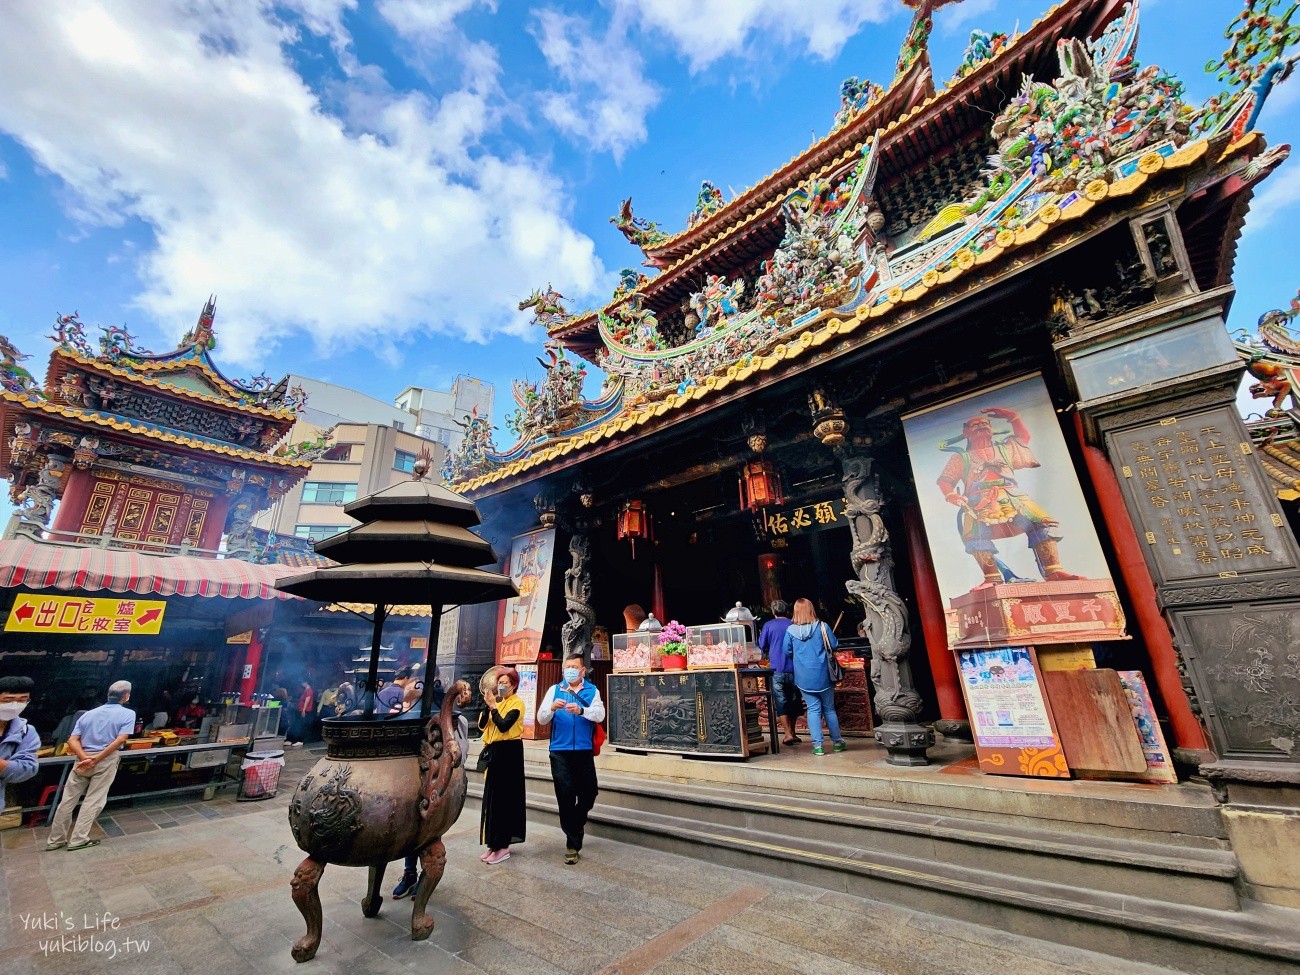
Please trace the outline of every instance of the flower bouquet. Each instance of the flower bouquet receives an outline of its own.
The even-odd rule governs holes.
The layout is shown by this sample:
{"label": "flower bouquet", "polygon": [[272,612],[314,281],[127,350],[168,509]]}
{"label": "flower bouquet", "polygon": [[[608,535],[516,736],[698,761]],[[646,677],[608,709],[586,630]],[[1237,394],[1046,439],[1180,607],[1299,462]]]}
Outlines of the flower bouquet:
{"label": "flower bouquet", "polygon": [[687,628],[675,619],[664,625],[658,636],[658,652],[661,658],[661,664],[664,670],[685,670],[687,665],[686,653],[688,648],[687,635]]}

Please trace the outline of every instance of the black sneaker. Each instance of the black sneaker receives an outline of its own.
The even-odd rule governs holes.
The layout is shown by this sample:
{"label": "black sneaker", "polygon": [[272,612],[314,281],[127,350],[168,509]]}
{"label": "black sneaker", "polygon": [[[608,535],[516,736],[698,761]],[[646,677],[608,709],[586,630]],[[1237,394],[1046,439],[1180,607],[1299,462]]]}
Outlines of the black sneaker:
{"label": "black sneaker", "polygon": [[413,895],[418,883],[418,875],[411,873],[404,873],[402,879],[394,889],[391,896],[395,899],[401,899],[407,896]]}

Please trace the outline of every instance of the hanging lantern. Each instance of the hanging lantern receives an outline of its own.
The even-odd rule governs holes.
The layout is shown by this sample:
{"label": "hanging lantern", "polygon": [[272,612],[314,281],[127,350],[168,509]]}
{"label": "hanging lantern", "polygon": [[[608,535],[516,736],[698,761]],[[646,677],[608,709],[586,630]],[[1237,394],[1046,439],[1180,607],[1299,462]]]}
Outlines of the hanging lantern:
{"label": "hanging lantern", "polygon": [[779,472],[771,461],[757,459],[746,463],[741,472],[740,485],[740,503],[742,508],[754,512],[765,507],[784,504],[783,489]]}
{"label": "hanging lantern", "polygon": [[631,541],[633,559],[635,559],[635,545],[637,540],[648,541],[652,536],[651,518],[644,504],[640,499],[630,499],[624,503],[619,512],[617,523],[617,536],[620,541],[626,539]]}

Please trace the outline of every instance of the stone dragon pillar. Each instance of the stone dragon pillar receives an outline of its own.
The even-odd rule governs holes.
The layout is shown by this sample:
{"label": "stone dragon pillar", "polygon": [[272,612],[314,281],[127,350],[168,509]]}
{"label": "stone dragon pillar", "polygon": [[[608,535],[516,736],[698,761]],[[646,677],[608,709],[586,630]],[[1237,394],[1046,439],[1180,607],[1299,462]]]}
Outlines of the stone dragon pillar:
{"label": "stone dragon pillar", "polygon": [[900,766],[927,766],[926,750],[935,744],[934,733],[917,722],[923,702],[914,687],[908,659],[911,644],[906,607],[894,586],[891,538],[882,518],[884,502],[872,456],[856,447],[840,446],[834,448],[841,462],[844,494],[852,538],[851,562],[856,578],[845,583],[848,593],[863,605],[866,617],[862,627],[872,646],[871,679],[876,690],[875,705],[883,723],[874,731],[874,738],[888,750],[887,763]]}
{"label": "stone dragon pillar", "polygon": [[570,534],[568,547],[571,563],[564,575],[565,608],[569,618],[561,627],[561,637],[564,655],[580,654],[589,667],[595,614],[591,605],[592,591],[590,533],[593,524],[591,519],[580,514],[562,517],[561,524]]}

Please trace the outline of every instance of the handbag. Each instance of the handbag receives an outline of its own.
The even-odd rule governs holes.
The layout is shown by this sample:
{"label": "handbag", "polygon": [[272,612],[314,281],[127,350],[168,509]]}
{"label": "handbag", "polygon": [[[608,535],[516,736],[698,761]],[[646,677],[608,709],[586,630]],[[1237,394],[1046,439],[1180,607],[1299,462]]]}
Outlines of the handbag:
{"label": "handbag", "polygon": [[607,735],[602,724],[596,723],[594,727],[592,738],[593,750],[593,756],[599,756],[602,746],[607,739]]}
{"label": "handbag", "polygon": [[488,769],[490,765],[492,752],[490,746],[485,746],[478,755],[476,764],[475,771],[481,773],[485,773]]}
{"label": "handbag", "polygon": [[823,622],[821,630],[823,645],[827,655],[828,667],[828,676],[833,685],[843,680],[844,676],[843,668],[835,656],[832,649],[827,628]]}

